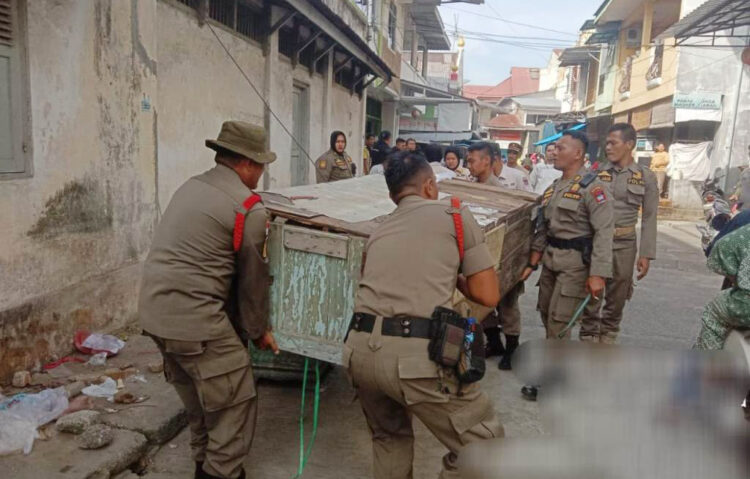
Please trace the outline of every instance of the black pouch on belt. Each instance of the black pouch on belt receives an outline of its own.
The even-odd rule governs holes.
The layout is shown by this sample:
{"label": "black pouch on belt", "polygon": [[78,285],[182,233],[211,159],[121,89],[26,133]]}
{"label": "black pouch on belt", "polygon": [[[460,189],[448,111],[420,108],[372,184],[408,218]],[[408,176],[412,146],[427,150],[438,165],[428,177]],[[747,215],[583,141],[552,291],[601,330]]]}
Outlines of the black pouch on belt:
{"label": "black pouch on belt", "polygon": [[485,353],[484,334],[480,325],[477,323],[475,328],[473,340],[469,351],[463,350],[462,354],[456,369],[458,381],[462,384],[470,384],[482,379],[486,371],[485,358]]}
{"label": "black pouch on belt", "polygon": [[428,347],[429,359],[442,366],[454,368],[457,366],[463,352],[464,347],[466,319],[462,317],[456,312],[446,308],[440,307],[436,307],[432,315],[431,322],[431,337]]}

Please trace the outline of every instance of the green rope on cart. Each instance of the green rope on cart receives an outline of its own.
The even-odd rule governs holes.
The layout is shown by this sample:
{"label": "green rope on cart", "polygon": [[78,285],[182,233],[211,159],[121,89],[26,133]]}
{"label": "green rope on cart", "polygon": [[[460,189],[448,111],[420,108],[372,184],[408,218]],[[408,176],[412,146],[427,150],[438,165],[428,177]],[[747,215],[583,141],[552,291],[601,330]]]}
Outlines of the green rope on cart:
{"label": "green rope on cart", "polygon": [[309,358],[305,358],[303,382],[302,387],[302,398],[299,422],[300,426],[300,440],[299,463],[297,473],[294,477],[294,479],[300,478],[311,454],[313,445],[317,434],[319,412],[320,392],[320,377],[319,362],[315,359],[315,374],[316,378],[313,407],[313,422],[311,438],[307,448],[305,448],[304,431],[304,420],[306,405],[306,392],[309,363]]}

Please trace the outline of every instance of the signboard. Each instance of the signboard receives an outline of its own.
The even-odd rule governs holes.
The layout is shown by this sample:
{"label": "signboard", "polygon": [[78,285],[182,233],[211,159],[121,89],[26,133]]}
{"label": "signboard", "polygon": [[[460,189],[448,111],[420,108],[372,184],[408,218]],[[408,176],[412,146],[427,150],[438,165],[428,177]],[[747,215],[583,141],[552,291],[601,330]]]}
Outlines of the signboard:
{"label": "signboard", "polygon": [[681,109],[712,110],[720,110],[722,106],[721,101],[722,97],[721,93],[711,92],[697,92],[685,93],[675,92],[672,103],[674,108]]}

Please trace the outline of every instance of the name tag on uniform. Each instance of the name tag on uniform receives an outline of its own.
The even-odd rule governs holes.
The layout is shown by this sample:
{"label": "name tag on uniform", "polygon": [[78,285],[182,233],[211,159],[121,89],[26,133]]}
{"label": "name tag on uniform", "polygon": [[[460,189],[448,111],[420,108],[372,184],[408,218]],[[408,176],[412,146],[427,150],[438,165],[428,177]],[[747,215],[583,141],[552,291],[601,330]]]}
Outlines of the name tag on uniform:
{"label": "name tag on uniform", "polygon": [[563,194],[563,198],[578,200],[582,199],[581,194],[569,191]]}
{"label": "name tag on uniform", "polygon": [[630,184],[635,185],[639,185],[644,186],[645,184],[643,180],[635,177],[628,179],[627,183]]}
{"label": "name tag on uniform", "polygon": [[336,166],[340,168],[346,168],[347,166],[346,161],[339,159],[338,158],[335,162]]}

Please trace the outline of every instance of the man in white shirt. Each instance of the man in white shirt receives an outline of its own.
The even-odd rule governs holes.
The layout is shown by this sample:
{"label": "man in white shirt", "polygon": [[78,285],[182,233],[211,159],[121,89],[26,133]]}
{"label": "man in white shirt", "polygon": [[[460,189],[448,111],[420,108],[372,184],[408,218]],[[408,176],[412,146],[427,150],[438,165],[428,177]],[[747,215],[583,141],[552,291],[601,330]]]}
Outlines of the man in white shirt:
{"label": "man in white shirt", "polygon": [[546,145],[544,162],[539,162],[531,173],[530,178],[530,182],[534,192],[541,195],[554,181],[556,179],[562,177],[562,172],[554,168],[554,161],[556,157],[556,144],[553,142]]}
{"label": "man in white shirt", "polygon": [[518,170],[504,165],[500,156],[498,149],[493,148],[492,163],[491,163],[494,174],[500,181],[503,186],[508,188],[531,192],[532,190],[528,177]]}
{"label": "man in white shirt", "polygon": [[513,142],[508,145],[508,154],[507,163],[508,169],[514,169],[520,172],[528,179],[529,177],[529,172],[520,164],[518,160],[522,153],[522,145],[519,143]]}

